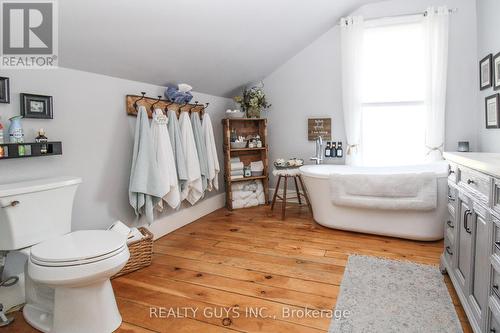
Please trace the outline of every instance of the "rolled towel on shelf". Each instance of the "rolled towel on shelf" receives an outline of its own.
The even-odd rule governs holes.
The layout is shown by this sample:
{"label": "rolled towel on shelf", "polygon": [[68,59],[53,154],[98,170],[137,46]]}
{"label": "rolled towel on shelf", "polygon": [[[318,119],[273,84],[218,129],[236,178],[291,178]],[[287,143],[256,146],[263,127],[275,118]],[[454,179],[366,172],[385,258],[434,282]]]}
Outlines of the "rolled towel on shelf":
{"label": "rolled towel on shelf", "polygon": [[243,179],[245,177],[242,175],[234,175],[236,176],[231,176],[231,180]]}
{"label": "rolled towel on shelf", "polygon": [[240,158],[238,157],[233,157],[230,159],[230,163],[237,163],[241,162]]}

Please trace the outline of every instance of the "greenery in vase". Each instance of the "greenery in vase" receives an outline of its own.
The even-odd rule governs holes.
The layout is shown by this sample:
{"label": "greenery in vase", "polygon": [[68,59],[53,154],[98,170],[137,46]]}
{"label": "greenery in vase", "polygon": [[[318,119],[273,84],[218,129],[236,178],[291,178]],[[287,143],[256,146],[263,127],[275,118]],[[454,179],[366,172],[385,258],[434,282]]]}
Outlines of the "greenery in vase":
{"label": "greenery in vase", "polygon": [[234,97],[234,101],[240,105],[243,111],[249,114],[249,111],[256,111],[260,114],[260,110],[265,109],[270,107],[272,105],[267,102],[265,93],[261,87],[253,87],[249,88],[245,88],[242,95]]}

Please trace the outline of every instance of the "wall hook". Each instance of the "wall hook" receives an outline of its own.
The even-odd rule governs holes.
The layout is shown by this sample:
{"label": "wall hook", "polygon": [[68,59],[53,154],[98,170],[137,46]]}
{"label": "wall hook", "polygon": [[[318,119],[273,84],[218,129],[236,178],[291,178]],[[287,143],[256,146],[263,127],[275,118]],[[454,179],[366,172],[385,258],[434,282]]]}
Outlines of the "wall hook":
{"label": "wall hook", "polygon": [[189,112],[190,112],[194,109],[198,107],[198,101],[195,101],[195,104],[190,108]]}
{"label": "wall hook", "polygon": [[141,92],[142,96],[143,97],[141,97],[134,102],[134,107],[137,111],[138,103],[138,102],[145,98],[146,92]]}
{"label": "wall hook", "polygon": [[176,103],[173,101],[168,103],[167,103],[164,110],[166,112],[170,111],[168,109],[169,105],[170,107],[173,103],[174,104]]}
{"label": "wall hook", "polygon": [[160,102],[162,96],[160,94],[158,97],[158,100],[153,103],[150,108],[153,113],[154,109],[154,108],[156,104]]}

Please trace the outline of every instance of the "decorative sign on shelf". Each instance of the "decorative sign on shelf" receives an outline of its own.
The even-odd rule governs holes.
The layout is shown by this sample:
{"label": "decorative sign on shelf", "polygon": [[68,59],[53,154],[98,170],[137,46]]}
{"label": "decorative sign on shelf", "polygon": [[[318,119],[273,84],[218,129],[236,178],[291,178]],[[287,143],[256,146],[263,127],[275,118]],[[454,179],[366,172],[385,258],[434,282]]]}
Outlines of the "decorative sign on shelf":
{"label": "decorative sign on shelf", "polygon": [[316,140],[319,135],[326,140],[331,140],[331,118],[308,118],[308,141],[312,141]]}

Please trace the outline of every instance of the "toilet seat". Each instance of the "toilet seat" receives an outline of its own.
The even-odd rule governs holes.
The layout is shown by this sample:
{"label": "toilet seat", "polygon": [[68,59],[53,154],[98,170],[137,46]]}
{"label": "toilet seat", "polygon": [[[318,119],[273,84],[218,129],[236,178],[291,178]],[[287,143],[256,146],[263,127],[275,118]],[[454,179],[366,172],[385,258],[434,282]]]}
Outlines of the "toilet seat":
{"label": "toilet seat", "polygon": [[41,266],[58,267],[76,266],[89,264],[101,261],[117,255],[124,251],[127,247],[124,236],[113,231],[93,230],[86,230],[82,231],[78,231],[50,239],[32,247],[31,250],[30,260],[33,264]]}

